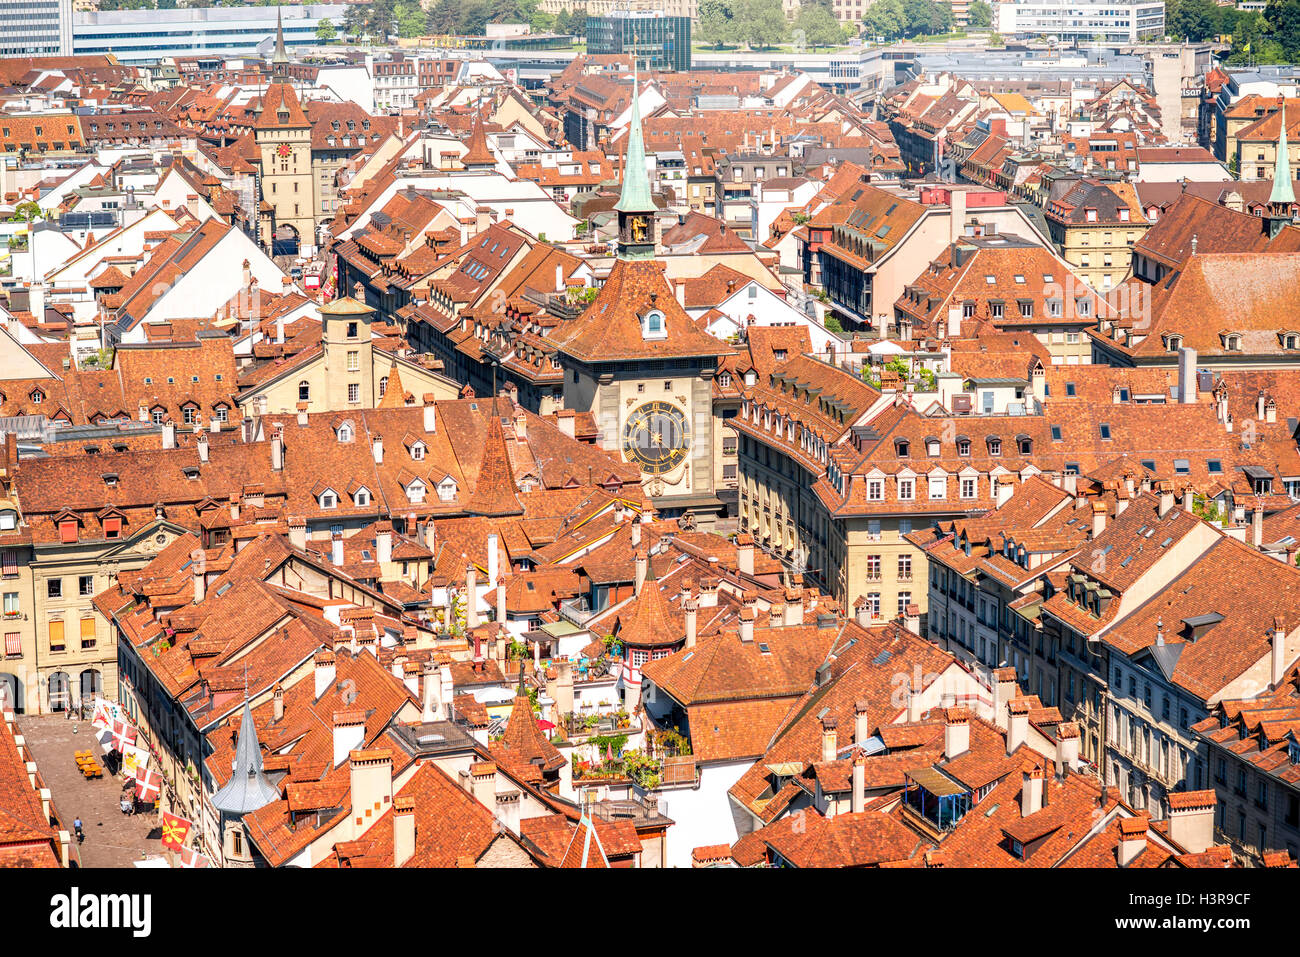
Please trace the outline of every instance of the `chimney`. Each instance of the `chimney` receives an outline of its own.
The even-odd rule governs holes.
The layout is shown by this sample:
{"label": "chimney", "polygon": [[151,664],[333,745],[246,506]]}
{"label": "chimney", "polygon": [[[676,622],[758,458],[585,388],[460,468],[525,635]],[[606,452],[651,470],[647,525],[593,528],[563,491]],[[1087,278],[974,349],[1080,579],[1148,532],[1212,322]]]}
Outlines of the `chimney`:
{"label": "chimney", "polygon": [[865,772],[866,758],[864,754],[858,753],[853,757],[852,766],[851,812],[856,814],[863,812],[865,805]]}
{"label": "chimney", "polygon": [[498,536],[496,532],[490,532],[487,537],[487,562],[488,584],[490,588],[495,588],[498,578]]}
{"label": "chimney", "polygon": [[283,440],[281,431],[277,429],[271,440],[271,459],[273,471],[283,471],[284,459]]}
{"label": "chimney", "polygon": [[393,829],[394,867],[401,867],[413,857],[416,847],[415,802],[413,797],[400,795],[393,799]]}
{"label": "chimney", "polygon": [[1256,420],[1263,420],[1265,416],[1265,391],[1259,390],[1257,398],[1257,409]]}
{"label": "chimney", "polygon": [[1217,798],[1215,790],[1188,791],[1168,794],[1168,832],[1171,839],[1189,853],[1202,853],[1214,844],[1214,815]]}
{"label": "chimney", "polygon": [[525,440],[527,436],[527,418],[524,410],[521,408],[516,410],[513,421],[515,434],[518,440]]}
{"label": "chimney", "polygon": [[1045,772],[1040,768],[1036,768],[1023,772],[1022,779],[1021,804],[1022,817],[1026,817],[1039,811],[1043,808],[1043,795],[1045,783]]}
{"label": "chimney", "polygon": [[392,561],[392,540],[393,532],[391,522],[386,521],[376,524],[376,550],[377,562],[381,565],[386,565]]}
{"label": "chimney", "polygon": [[1008,729],[1007,704],[1017,696],[1017,680],[1014,668],[1004,667],[993,671],[994,685],[993,689],[994,701],[994,720],[998,727],[1004,731]]}
{"label": "chimney", "polygon": [[945,709],[944,760],[951,760],[967,752],[970,744],[970,713],[964,706]]}
{"label": "chimney", "polygon": [[572,668],[572,662],[566,658],[561,658],[555,663],[559,672],[558,687],[558,693],[554,696],[556,709],[561,714],[571,713],[574,708],[574,686]]}
{"label": "chimney", "polygon": [[335,656],[334,652],[326,650],[317,653],[314,659],[314,699],[318,700],[334,683],[336,671]]}
{"label": "chimney", "polygon": [[1159,484],[1159,506],[1158,515],[1160,519],[1164,519],[1172,508],[1174,498],[1171,483],[1166,481]]}
{"label": "chimney", "polygon": [[[436,560],[437,552],[435,547],[437,543],[436,537],[435,520],[431,517],[426,522],[424,528],[425,547],[433,554]],[[416,526],[413,515],[408,517],[406,527],[408,534],[414,534]]]}
{"label": "chimney", "polygon": [[334,566],[339,567],[343,565],[344,561],[344,557],[343,538],[341,533],[335,532],[331,538],[331,561]]}
{"label": "chimney", "polygon": [[426,394],[423,409],[423,426],[426,434],[432,434],[436,433],[436,426],[437,418],[436,403]]}
{"label": "chimney", "polygon": [[560,409],[555,412],[557,425],[562,434],[570,438],[575,438],[576,434],[576,414],[574,410],[570,409]]}
{"label": "chimney", "polygon": [[1195,404],[1198,400],[1197,354],[1195,350],[1189,347],[1184,346],[1179,348],[1178,353],[1179,400],[1181,404]]}
{"label": "chimney", "polygon": [[1101,502],[1094,502],[1092,506],[1092,511],[1091,540],[1096,540],[1105,530],[1108,515],[1106,505]]}
{"label": "chimney", "polygon": [[299,401],[296,405],[296,422],[299,427],[307,427],[309,423],[309,413],[310,403],[307,401]]}
{"label": "chimney", "polygon": [[642,537],[641,522],[633,522],[630,527],[630,540],[631,544],[634,549],[638,548],[641,544]]}
{"label": "chimney", "polygon": [[305,517],[299,516],[290,516],[287,521],[290,543],[293,548],[300,550],[305,550],[306,544],[306,521]]}
{"label": "chimney", "polygon": [[1185,512],[1192,513],[1194,509],[1194,505],[1195,497],[1193,488],[1189,485],[1183,490],[1183,508]]}
{"label": "chimney", "polygon": [[497,768],[494,762],[478,762],[471,765],[469,773],[470,775],[471,793],[475,800],[495,814],[496,802],[496,780]]}
{"label": "chimney", "polygon": [[1265,407],[1265,422],[1269,424],[1276,423],[1276,403],[1271,397],[1267,399]]}
{"label": "chimney", "polygon": [[922,717],[922,695],[921,680],[919,676],[915,675],[908,682],[907,709],[907,722],[914,723],[921,721]]}
{"label": "chimney", "polygon": [[[349,760],[352,818],[361,820],[361,824],[354,824],[353,836],[358,837],[381,817],[389,808],[392,802],[393,771],[392,752],[389,748],[378,748],[362,750],[359,745],[343,756]],[[364,736],[364,712],[354,712],[362,722],[358,726],[360,734]]]}
{"label": "chimney", "polygon": [[1257,497],[1252,513],[1252,535],[1253,547],[1258,549],[1262,546],[1264,511],[1262,500]]}
{"label": "chimney", "polygon": [[644,549],[638,548],[635,554],[634,561],[634,594],[639,597],[642,591],[647,574],[648,558]]}
{"label": "chimney", "polygon": [[742,533],[736,539],[736,549],[738,568],[741,574],[754,575],[754,545],[752,537],[748,534]]}
{"label": "chimney", "polygon": [[1271,657],[1271,687],[1275,689],[1280,688],[1285,675],[1287,662],[1285,648],[1286,633],[1283,620],[1280,616],[1275,616],[1273,626],[1270,643]]}
{"label": "chimney", "polygon": [[202,561],[191,563],[194,598],[193,601],[196,605],[204,601],[206,592],[206,583],[204,567],[205,563]]}
{"label": "chimney", "polygon": [[442,717],[449,717],[453,705],[454,687],[452,674],[449,664],[444,663],[439,666],[438,672],[439,688],[439,699]]}
{"label": "chimney", "polygon": [[920,614],[919,607],[916,603],[909,603],[904,610],[903,621],[904,627],[909,631],[915,634],[919,634],[920,629],[919,624],[919,618]]}
{"label": "chimney", "polygon": [[422,675],[423,684],[422,693],[422,711],[421,720],[426,723],[439,720],[441,716],[441,703],[438,696],[439,688],[439,678],[438,671],[431,658],[425,664]]}
{"label": "chimney", "polygon": [[950,193],[950,242],[954,243],[964,236],[964,225],[967,209],[967,197],[964,190],[952,189]]}
{"label": "chimney", "polygon": [[278,722],[284,718],[284,689],[278,682],[273,689],[273,720]]}
{"label": "chimney", "polygon": [[499,580],[496,586],[495,602],[496,606],[496,616],[495,620],[502,625],[506,624],[508,612],[506,601],[506,586],[504,580]]}
{"label": "chimney", "polygon": [[741,611],[740,616],[739,635],[741,642],[748,643],[753,641],[754,633],[754,625],[756,614],[753,606],[745,606]]}
{"label": "chimney", "polygon": [[693,599],[689,599],[683,603],[685,618],[685,649],[695,648],[697,631],[697,615],[698,603]]}
{"label": "chimney", "polygon": [[275,336],[275,342],[282,345],[285,341],[285,332],[284,313],[282,312],[276,317]]}
{"label": "chimney", "polygon": [[162,449],[167,450],[176,449],[176,428],[175,424],[169,417],[163,422],[162,437]]}
{"label": "chimney", "polygon": [[855,621],[861,627],[865,628],[870,626],[871,622],[871,615],[868,603],[865,596],[861,596],[854,602],[855,616]]}
{"label": "chimney", "polygon": [[853,743],[864,748],[870,736],[869,715],[869,705],[867,699],[860,699],[855,702],[854,713],[854,730]]}
{"label": "chimney", "polygon": [[821,761],[828,762],[836,760],[838,752],[837,741],[837,719],[829,714],[821,719]]}
{"label": "chimney", "polygon": [[201,464],[207,464],[209,461],[209,441],[206,434],[200,433],[196,439],[196,447],[199,458]]}
{"label": "chimney", "polygon": [[1071,472],[1063,474],[1061,487],[1069,496],[1077,496],[1077,481],[1078,477],[1077,473]]}
{"label": "chimney", "polygon": [[1118,862],[1120,867],[1129,867],[1147,846],[1148,821],[1145,814],[1134,817],[1121,819],[1119,823],[1120,827],[1120,839],[1118,849]]}
{"label": "chimney", "polygon": [[1029,721],[1029,705],[1027,700],[1022,698],[1015,698],[1007,703],[1008,719],[1008,729],[1006,741],[1007,754],[1011,755],[1022,745],[1027,741]]}
{"label": "chimney", "polygon": [[347,759],[350,753],[364,744],[365,722],[365,713],[361,711],[342,711],[333,713],[333,765],[337,766]]}
{"label": "chimney", "polygon": [[960,334],[962,318],[962,306],[954,306],[948,309],[946,335],[951,338],[958,338]]}
{"label": "chimney", "polygon": [[248,259],[244,259],[242,263],[243,275],[243,284],[245,288],[250,287],[252,280],[251,265]]}
{"label": "chimney", "polygon": [[1078,725],[1071,721],[1058,725],[1056,731],[1056,772],[1058,776],[1063,777],[1071,770],[1077,770],[1079,757],[1080,742]]}
{"label": "chimney", "polygon": [[372,443],[373,459],[376,464],[383,464],[384,454],[382,435],[378,433],[372,434]]}
{"label": "chimney", "polygon": [[476,567],[471,563],[467,563],[465,573],[465,585],[466,591],[465,612],[467,629],[476,627],[479,623],[477,585],[476,579],[477,573]]}

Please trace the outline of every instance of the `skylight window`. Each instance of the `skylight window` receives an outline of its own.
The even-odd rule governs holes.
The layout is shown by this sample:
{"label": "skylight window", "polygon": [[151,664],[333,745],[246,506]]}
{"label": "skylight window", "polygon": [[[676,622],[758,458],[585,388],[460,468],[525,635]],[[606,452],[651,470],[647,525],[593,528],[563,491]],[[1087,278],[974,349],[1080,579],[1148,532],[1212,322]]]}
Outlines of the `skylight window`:
{"label": "skylight window", "polygon": [[1173,537],[1169,536],[1162,541],[1160,545],[1161,548],[1165,548],[1169,546],[1173,541]]}

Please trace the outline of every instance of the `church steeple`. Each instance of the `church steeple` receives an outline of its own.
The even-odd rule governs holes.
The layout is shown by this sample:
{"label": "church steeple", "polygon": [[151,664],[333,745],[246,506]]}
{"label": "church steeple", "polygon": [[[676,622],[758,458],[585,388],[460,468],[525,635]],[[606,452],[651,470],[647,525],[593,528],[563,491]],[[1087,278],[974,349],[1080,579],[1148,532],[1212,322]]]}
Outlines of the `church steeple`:
{"label": "church steeple", "polygon": [[653,225],[655,208],[646,171],[646,162],[639,103],[639,80],[635,55],[633,59],[633,82],[632,109],[621,194],[615,209],[618,214],[619,229],[618,250],[620,259],[652,259],[654,252],[654,234]]}
{"label": "church steeple", "polygon": [[1264,218],[1270,238],[1277,235],[1285,225],[1291,222],[1296,201],[1287,141],[1287,124],[1285,111],[1286,105],[1284,97],[1278,97],[1280,128],[1272,187]]}
{"label": "church steeple", "polygon": [[285,80],[288,76],[289,59],[285,48],[280,7],[277,7],[277,17],[276,40],[275,48],[272,60],[272,75],[279,80]]}
{"label": "church steeple", "polygon": [[248,699],[246,697],[236,747],[236,754],[231,778],[213,797],[212,804],[218,811],[234,816],[241,816],[252,812],[280,798],[279,790],[267,780],[263,772],[263,761]]}

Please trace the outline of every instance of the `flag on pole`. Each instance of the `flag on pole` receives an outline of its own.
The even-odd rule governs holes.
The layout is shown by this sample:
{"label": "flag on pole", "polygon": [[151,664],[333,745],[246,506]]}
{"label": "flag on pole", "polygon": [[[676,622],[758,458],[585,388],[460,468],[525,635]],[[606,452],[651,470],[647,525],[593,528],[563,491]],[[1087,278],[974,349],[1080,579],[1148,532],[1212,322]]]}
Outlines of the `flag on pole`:
{"label": "flag on pole", "polygon": [[158,799],[163,778],[159,772],[149,770],[142,766],[138,766],[135,773],[136,794],[138,799],[148,803],[153,803]]}
{"label": "flag on pole", "polygon": [[136,777],[138,769],[147,768],[150,758],[149,752],[133,745],[126,745],[122,750],[123,757],[122,770],[126,777]]}
{"label": "flag on pole", "polygon": [[101,730],[107,729],[111,726],[113,718],[108,703],[104,699],[100,699],[96,703],[91,723],[94,728]]}
{"label": "flag on pole", "polygon": [[164,848],[175,850],[181,850],[193,825],[191,821],[171,814],[164,811],[162,815],[162,844]]}
{"label": "flag on pole", "polygon": [[209,866],[210,862],[208,858],[192,848],[182,848],[179,852],[179,859],[182,868],[204,868]]}
{"label": "flag on pole", "polygon": [[116,749],[125,753],[126,746],[134,744],[136,739],[136,728],[123,719],[118,717],[113,724],[113,739]]}

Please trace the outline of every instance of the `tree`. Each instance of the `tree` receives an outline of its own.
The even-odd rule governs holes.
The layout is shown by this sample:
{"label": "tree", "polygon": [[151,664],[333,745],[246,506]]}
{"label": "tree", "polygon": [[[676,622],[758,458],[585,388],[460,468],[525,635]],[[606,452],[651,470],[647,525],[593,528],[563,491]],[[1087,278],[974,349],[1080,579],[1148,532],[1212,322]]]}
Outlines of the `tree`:
{"label": "tree", "polygon": [[868,35],[884,37],[889,40],[896,39],[903,35],[905,23],[902,0],[875,0],[864,16],[864,22]]}
{"label": "tree", "polygon": [[333,42],[336,37],[337,33],[335,26],[329,19],[322,19],[318,25],[316,32],[318,42],[325,44]]}
{"label": "tree", "polygon": [[426,12],[426,29],[428,33],[436,35],[454,34],[458,29],[461,12],[461,7],[457,0],[439,0]]}
{"label": "tree", "polygon": [[365,9],[358,5],[348,5],[344,15],[344,30],[347,35],[354,37],[359,36],[365,29]]}
{"label": "tree", "polygon": [[975,28],[990,28],[992,24],[992,8],[983,0],[973,0],[968,8],[968,25]]}
{"label": "tree", "polygon": [[486,33],[486,25],[492,14],[491,0],[465,0],[461,7],[461,12],[458,24],[458,34],[479,36]]}
{"label": "tree", "polygon": [[987,42],[989,47],[1001,47],[1005,45],[1005,39],[999,34],[995,33],[990,35]]}
{"label": "tree", "polygon": [[403,38],[411,38],[423,35],[428,18],[415,0],[397,4],[394,10],[394,16],[397,26],[398,35]]}
{"label": "tree", "polygon": [[768,48],[785,40],[788,25],[784,17],[781,0],[737,0],[732,7],[735,38],[753,48]]}
{"label": "tree", "polygon": [[732,37],[732,11],[724,0],[699,0],[695,32],[700,42],[720,48]]}
{"label": "tree", "polygon": [[1264,11],[1264,19],[1270,35],[1269,39],[1281,45],[1284,57],[1290,63],[1300,58],[1300,0],[1269,0]]}
{"label": "tree", "polygon": [[952,13],[950,5],[937,3],[932,0],[902,0],[902,5],[904,24],[904,33],[907,37],[922,34],[936,35],[950,32],[952,24]]}
{"label": "tree", "polygon": [[830,11],[819,3],[812,2],[801,5],[795,21],[796,36],[801,30],[805,42],[815,50],[820,46],[825,47],[836,45],[842,41],[843,33],[838,22]]}

